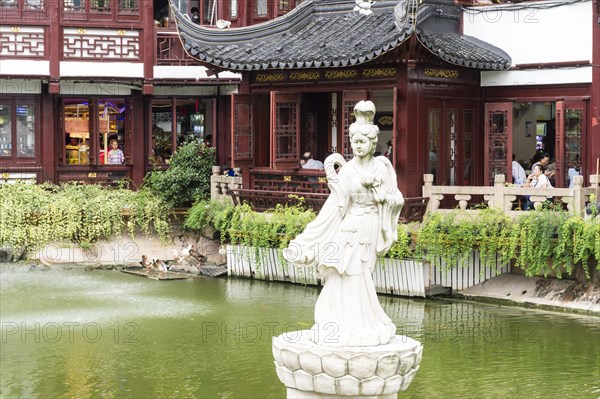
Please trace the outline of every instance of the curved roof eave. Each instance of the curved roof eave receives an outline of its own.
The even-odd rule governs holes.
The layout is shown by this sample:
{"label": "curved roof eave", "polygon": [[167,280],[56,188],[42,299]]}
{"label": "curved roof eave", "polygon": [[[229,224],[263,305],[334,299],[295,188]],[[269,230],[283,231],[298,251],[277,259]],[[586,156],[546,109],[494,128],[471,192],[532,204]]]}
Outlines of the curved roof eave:
{"label": "curved roof eave", "polygon": [[[372,15],[362,15],[352,9],[355,3],[348,0],[310,0],[304,2],[284,16],[259,24],[240,28],[224,29],[208,28],[194,24],[183,16],[178,10],[174,9],[177,26],[184,49],[192,57],[206,64],[234,71],[248,71],[282,69],[336,68],[359,65],[369,62],[398,47],[408,39],[414,32],[403,5],[394,0],[384,0],[374,3]],[[420,43],[432,53],[449,63],[471,68],[501,70],[510,68],[511,62],[510,56],[500,49],[473,37],[460,35],[456,32],[432,32],[420,28],[417,21],[416,35]]]}
{"label": "curved roof eave", "polygon": [[443,35],[424,31],[419,31],[416,35],[420,43],[432,53],[447,62],[456,65],[472,68],[487,70],[506,70],[510,68],[512,63],[511,57],[504,51],[486,42],[470,36],[454,34],[447,34]]}

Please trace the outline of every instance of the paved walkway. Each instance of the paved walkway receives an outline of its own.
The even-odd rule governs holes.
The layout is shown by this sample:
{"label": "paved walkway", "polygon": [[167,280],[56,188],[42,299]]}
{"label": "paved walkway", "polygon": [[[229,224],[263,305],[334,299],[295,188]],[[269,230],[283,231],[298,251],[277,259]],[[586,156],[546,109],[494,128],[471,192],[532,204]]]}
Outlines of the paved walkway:
{"label": "paved walkway", "polygon": [[468,298],[496,299],[514,302],[519,304],[549,308],[561,308],[575,311],[600,313],[600,285],[588,282],[584,283],[568,280],[561,280],[537,277],[527,277],[515,274],[504,274],[492,278],[482,283],[464,290],[458,294]]}

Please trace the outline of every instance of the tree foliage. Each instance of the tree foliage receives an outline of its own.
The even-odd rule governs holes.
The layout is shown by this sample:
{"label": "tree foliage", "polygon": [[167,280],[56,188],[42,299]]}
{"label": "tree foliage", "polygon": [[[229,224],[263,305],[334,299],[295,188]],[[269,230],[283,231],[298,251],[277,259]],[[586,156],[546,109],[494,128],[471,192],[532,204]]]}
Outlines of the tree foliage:
{"label": "tree foliage", "polygon": [[182,207],[189,206],[201,199],[206,199],[210,197],[210,183],[212,168],[215,164],[215,149],[195,141],[191,141],[179,147],[173,155],[169,168],[164,171],[153,171],[147,174],[144,180],[144,186],[172,207]]}

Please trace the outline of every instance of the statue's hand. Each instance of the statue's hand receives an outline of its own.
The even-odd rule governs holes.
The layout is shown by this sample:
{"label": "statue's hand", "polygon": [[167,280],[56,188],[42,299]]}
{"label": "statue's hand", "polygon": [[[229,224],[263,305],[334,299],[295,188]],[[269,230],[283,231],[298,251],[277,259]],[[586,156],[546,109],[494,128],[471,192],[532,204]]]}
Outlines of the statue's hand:
{"label": "statue's hand", "polygon": [[372,176],[365,176],[361,177],[361,183],[364,187],[371,188],[376,188],[381,186],[383,182],[383,179],[379,176],[374,177]]}
{"label": "statue's hand", "polygon": [[393,207],[403,205],[404,201],[404,200],[400,192],[396,189],[391,189],[386,193],[385,197],[385,201],[388,205]]}
{"label": "statue's hand", "polygon": [[360,181],[363,186],[369,188],[373,187],[374,179],[373,177],[369,176],[362,176]]}

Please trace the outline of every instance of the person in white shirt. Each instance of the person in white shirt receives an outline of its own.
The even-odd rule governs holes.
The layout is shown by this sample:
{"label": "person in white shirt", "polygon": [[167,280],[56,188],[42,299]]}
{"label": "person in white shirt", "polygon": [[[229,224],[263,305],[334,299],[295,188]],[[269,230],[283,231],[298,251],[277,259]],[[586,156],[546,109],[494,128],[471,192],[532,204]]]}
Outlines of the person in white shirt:
{"label": "person in white shirt", "polygon": [[324,170],[324,164],[320,161],[313,159],[313,158],[310,152],[305,152],[300,162],[303,169],[309,169]]}
{"label": "person in white shirt", "polygon": [[570,167],[568,170],[569,187],[567,188],[573,188],[574,184],[574,178],[575,176],[579,176],[580,174],[577,168],[575,167]]}
{"label": "person in white shirt", "polygon": [[520,163],[515,160],[515,156],[513,153],[512,158],[512,175],[513,183],[519,186],[522,186],[525,182],[527,178],[527,177],[526,173],[524,169],[520,164]]}

